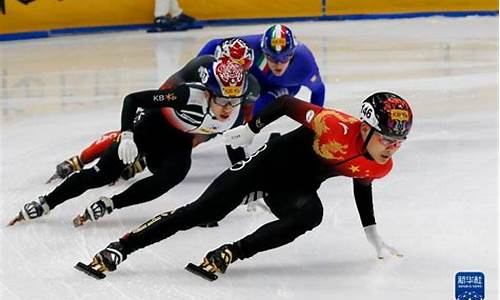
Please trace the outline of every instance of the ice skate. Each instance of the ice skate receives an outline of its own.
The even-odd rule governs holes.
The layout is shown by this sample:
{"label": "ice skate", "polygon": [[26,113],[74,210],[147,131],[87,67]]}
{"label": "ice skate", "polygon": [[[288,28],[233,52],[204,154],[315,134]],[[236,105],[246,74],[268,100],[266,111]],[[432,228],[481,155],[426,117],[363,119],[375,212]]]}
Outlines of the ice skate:
{"label": "ice skate", "polygon": [[110,272],[116,270],[117,265],[126,259],[127,255],[123,251],[123,246],[118,242],[114,242],[109,244],[106,248],[95,255],[92,260],[89,264],[85,264],[79,261],[75,266],[76,269],[83,272],[92,277],[98,279],[102,279],[106,277],[105,272]]}
{"label": "ice skate", "polygon": [[20,221],[30,220],[33,219],[38,218],[49,213],[50,209],[43,196],[39,196],[39,201],[33,201],[25,204],[17,216],[8,223],[7,226],[12,226],[16,223]]}
{"label": "ice skate", "polygon": [[83,166],[83,164],[77,155],[72,157],[60,163],[56,166],[56,170],[55,174],[50,177],[45,183],[49,183],[55,179],[63,179],[65,178],[74,172],[80,170]]}
{"label": "ice skate", "polygon": [[127,180],[134,177],[135,175],[144,171],[146,167],[146,161],[144,156],[139,156],[135,161],[135,162],[127,166],[122,172],[120,176],[122,179]]}
{"label": "ice skate", "polygon": [[102,196],[96,201],[89,204],[84,213],[75,217],[73,220],[74,227],[82,226],[85,222],[92,221],[96,221],[104,216],[104,215],[109,214],[113,211],[114,207],[112,199]]}
{"label": "ice skate", "polygon": [[207,280],[212,281],[216,280],[219,277],[214,273],[225,273],[229,264],[235,261],[237,258],[234,251],[234,247],[230,244],[226,244],[210,252],[204,257],[203,261],[200,265],[196,265],[190,262],[185,268],[186,270]]}

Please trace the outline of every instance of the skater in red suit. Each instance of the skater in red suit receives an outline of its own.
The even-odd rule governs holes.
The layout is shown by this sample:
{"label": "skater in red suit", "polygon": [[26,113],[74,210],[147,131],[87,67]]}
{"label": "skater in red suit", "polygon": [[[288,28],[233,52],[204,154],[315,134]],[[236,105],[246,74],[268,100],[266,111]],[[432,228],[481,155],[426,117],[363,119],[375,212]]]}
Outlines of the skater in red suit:
{"label": "skater in red suit", "polygon": [[385,243],[377,232],[372,199],[372,182],[386,176],[393,167],[393,156],[400,148],[411,129],[413,117],[410,106],[404,99],[393,93],[379,91],[362,102],[360,120],[339,110],[323,108],[285,95],[272,103],[248,123],[227,131],[223,135],[224,140],[234,148],[248,144],[261,129],[281,116],[285,115],[299,122],[302,126],[265,144],[248,158],[232,166],[216,178],[196,201],[174,210],[156,216],[96,254],[89,265],[78,263],[77,268],[95,277],[102,278],[105,271],[113,271],[133,252],[165,239],[180,231],[188,230],[198,224],[219,221],[239,205],[245,194],[258,191],[265,192],[264,200],[277,219],[263,225],[254,232],[239,240],[227,244],[207,253],[200,266],[188,265],[189,270],[210,280],[216,279],[215,272],[224,273],[230,264],[240,259],[247,259],[258,253],[286,245],[321,223],[323,214],[323,207],[317,192],[322,182],[331,177],[344,176],[352,178],[355,201],[367,239],[374,246],[378,258],[383,258],[387,252],[396,256],[401,256],[400,252]]}

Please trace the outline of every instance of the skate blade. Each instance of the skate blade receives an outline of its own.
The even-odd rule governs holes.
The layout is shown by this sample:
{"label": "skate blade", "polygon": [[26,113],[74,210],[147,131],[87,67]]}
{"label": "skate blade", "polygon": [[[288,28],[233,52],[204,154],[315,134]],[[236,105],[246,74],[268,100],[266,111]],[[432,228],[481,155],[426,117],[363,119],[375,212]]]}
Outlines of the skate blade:
{"label": "skate blade", "polygon": [[96,270],[90,266],[85,264],[81,262],[79,262],[73,267],[78,270],[96,279],[101,280],[99,279],[103,279],[107,276],[104,273],[97,270]]}
{"label": "skate blade", "polygon": [[48,184],[54,180],[60,178],[56,172],[55,174],[50,177],[45,183],[46,184]]}
{"label": "skate blade", "polygon": [[88,221],[91,220],[91,219],[87,211],[86,211],[81,215],[77,215],[73,220],[73,224],[75,228],[81,226]]}
{"label": "skate blade", "polygon": [[194,264],[192,263],[190,263],[184,268],[188,271],[209,281],[213,281],[217,279],[218,279],[218,276],[217,275],[206,270],[201,267]]}
{"label": "skate blade", "polygon": [[24,220],[24,219],[20,213],[6,225],[9,227],[12,226],[16,223],[20,221]]}
{"label": "skate blade", "polygon": [[81,215],[76,216],[73,220],[73,224],[75,228],[78,227],[82,226],[86,221],[85,217]]}

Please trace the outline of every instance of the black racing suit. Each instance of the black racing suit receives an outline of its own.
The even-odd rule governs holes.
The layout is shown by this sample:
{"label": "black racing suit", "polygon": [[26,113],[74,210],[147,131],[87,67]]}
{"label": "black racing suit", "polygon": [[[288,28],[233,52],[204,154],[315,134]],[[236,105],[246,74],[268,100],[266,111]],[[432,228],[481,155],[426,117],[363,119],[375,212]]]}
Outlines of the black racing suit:
{"label": "black racing suit", "polygon": [[[179,130],[166,121],[160,110],[165,107],[172,108],[184,125],[189,126],[194,130],[204,125],[204,120],[214,118],[210,113],[206,99],[198,95],[205,92],[205,88],[197,84],[182,84],[175,88],[139,92],[131,94],[125,97],[122,113],[122,126],[121,131],[132,131],[140,155],[143,155],[146,159],[148,167],[153,174],[134,183],[123,192],[112,197],[114,208],[120,208],[152,200],[160,196],[182,181],[190,170],[193,134]],[[71,175],[51,192],[45,196],[45,200],[51,209],[70,198],[80,195],[89,189],[100,187],[113,182],[118,179],[125,166],[117,154],[120,140],[116,140],[103,154],[94,167],[82,170]],[[135,116],[138,107],[145,108],[144,114],[137,118]],[[194,91],[198,94],[197,102],[193,103],[192,99]],[[226,129],[230,128],[234,124],[227,124]]]}
{"label": "black racing suit", "polygon": [[[299,236],[319,225],[322,221],[323,209],[317,191],[323,181],[330,177],[339,175],[334,167],[314,152],[312,146],[315,133],[306,127],[300,127],[285,135],[268,142],[247,159],[234,165],[217,177],[197,200],[176,210],[156,216],[135,230],[125,235],[120,240],[126,254],[164,239],[181,230],[186,230],[197,225],[220,220],[237,207],[245,195],[256,190],[263,191],[269,194],[263,199],[277,219],[261,226],[253,233],[234,243],[238,259],[242,259],[250,257],[260,252],[287,244]],[[354,178],[355,198],[363,226],[367,226],[375,223],[372,200],[371,186]],[[272,113],[272,117],[266,124],[285,113],[279,111],[283,101],[276,100],[261,115]]]}
{"label": "black racing suit", "polygon": [[[203,79],[200,73],[200,68],[210,68],[216,60],[212,55],[205,55],[193,59],[166,81],[159,90],[145,91],[131,94],[125,97],[121,119],[122,126],[121,131],[130,130],[134,132],[134,138],[140,154],[146,157],[148,169],[154,174],[136,182],[123,192],[112,197],[114,208],[120,208],[152,200],[160,196],[182,181],[190,170],[193,133],[179,130],[167,121],[159,110],[168,107],[181,110],[175,112],[184,123],[195,128],[203,123],[203,118],[210,114],[205,104],[191,103],[189,89],[185,86],[175,87],[182,83],[201,83]],[[51,209],[69,199],[80,195],[89,189],[100,187],[113,182],[118,179],[125,166],[118,157],[117,152],[119,139],[104,152],[96,165],[89,169],[84,169],[71,175],[51,192],[45,196],[45,200]],[[248,75],[248,88],[243,97],[243,103],[253,102],[259,96],[260,88],[253,75]],[[162,98],[171,93],[178,97],[173,101]],[[136,118],[138,107],[146,109]],[[240,122],[238,118],[231,126]]]}

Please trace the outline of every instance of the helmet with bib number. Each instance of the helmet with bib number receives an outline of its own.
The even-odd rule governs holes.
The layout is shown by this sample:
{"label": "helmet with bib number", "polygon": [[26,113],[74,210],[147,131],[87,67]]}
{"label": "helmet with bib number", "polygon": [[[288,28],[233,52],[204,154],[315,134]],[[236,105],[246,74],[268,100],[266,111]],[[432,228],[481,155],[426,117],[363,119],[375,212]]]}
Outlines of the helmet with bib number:
{"label": "helmet with bib number", "polygon": [[386,92],[379,92],[370,96],[363,101],[360,115],[360,119],[369,125],[378,132],[384,136],[400,140],[404,140],[410,131],[411,129],[413,117],[412,111],[407,101],[394,93]]}

